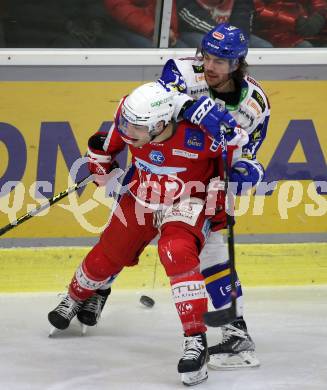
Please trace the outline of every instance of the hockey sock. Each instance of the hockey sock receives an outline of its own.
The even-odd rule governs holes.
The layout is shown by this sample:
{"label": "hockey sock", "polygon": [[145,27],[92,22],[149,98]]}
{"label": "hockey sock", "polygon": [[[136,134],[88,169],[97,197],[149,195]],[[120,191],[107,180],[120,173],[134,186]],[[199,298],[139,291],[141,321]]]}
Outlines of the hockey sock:
{"label": "hockey sock", "polygon": [[172,291],[173,299],[182,324],[185,335],[189,336],[200,333],[204,333],[206,331],[206,327],[203,321],[203,315],[207,310],[207,301],[204,281],[203,280],[203,276],[198,272],[192,272],[192,273],[176,276],[171,276],[170,280]]}
{"label": "hockey sock", "polygon": [[107,278],[104,280],[97,280],[88,270],[84,261],[77,269],[73,278],[69,286],[69,293],[72,298],[76,300],[81,300],[83,301],[90,297],[94,294],[95,290],[99,289],[105,285],[108,286],[108,280],[115,280],[116,275],[111,276],[109,279]]}
{"label": "hockey sock", "polygon": [[[210,296],[213,305],[215,309],[219,310],[229,306],[231,302],[231,292],[230,271],[228,263],[222,263],[202,270],[202,274],[204,277],[207,291]],[[242,291],[240,282],[236,273],[237,299],[237,315],[242,317],[243,311],[243,306]]]}

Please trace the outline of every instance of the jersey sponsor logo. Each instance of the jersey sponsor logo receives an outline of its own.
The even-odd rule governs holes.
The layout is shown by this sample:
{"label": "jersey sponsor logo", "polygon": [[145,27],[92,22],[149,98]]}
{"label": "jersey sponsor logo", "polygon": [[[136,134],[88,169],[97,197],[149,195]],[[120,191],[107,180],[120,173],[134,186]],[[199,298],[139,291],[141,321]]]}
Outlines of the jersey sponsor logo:
{"label": "jersey sponsor logo", "polygon": [[154,163],[160,165],[165,161],[165,158],[161,151],[151,151],[149,155],[150,160]]}
{"label": "jersey sponsor logo", "polygon": [[167,205],[170,205],[175,202],[175,200],[179,199],[185,190],[185,184],[183,180],[175,175],[158,175],[145,172],[141,170],[137,170],[138,177],[138,181],[133,188],[132,191],[136,194],[137,198],[143,202],[155,204],[163,203]]}
{"label": "jersey sponsor logo", "polygon": [[193,129],[187,128],[185,132],[185,135],[184,146],[190,149],[199,150],[203,150],[204,148],[204,135],[205,134],[200,131]]}
{"label": "jersey sponsor logo", "polygon": [[204,72],[204,68],[203,64],[201,65],[192,65],[192,66],[194,73],[202,73]]}
{"label": "jersey sponsor logo", "polygon": [[250,149],[245,149],[244,151],[243,149],[242,158],[245,158],[251,160],[254,158],[253,155],[249,150]]}
{"label": "jersey sponsor logo", "polygon": [[170,222],[182,222],[186,224],[191,226],[195,226],[201,212],[203,208],[204,201],[192,202],[189,197],[186,201],[180,202],[173,206],[169,207],[165,213],[162,223],[163,224]]}
{"label": "jersey sponsor logo", "polygon": [[195,78],[196,82],[200,82],[205,80],[205,78],[204,74],[200,74],[202,75],[196,75]]}
{"label": "jersey sponsor logo", "polygon": [[192,159],[198,159],[199,155],[197,153],[193,153],[183,150],[177,149],[173,149],[172,152],[173,155],[187,158]]}
{"label": "jersey sponsor logo", "polygon": [[215,31],[212,33],[212,35],[213,37],[218,40],[223,40],[225,37],[225,35],[219,32]]}
{"label": "jersey sponsor logo", "polygon": [[260,85],[258,84],[256,80],[255,81],[252,77],[248,76],[247,75],[247,80],[254,85],[261,89]]}
{"label": "jersey sponsor logo", "polygon": [[255,142],[259,141],[262,137],[260,129],[256,129],[251,135],[251,137]]}
{"label": "jersey sponsor logo", "polygon": [[266,108],[266,103],[265,105],[264,99],[260,93],[256,90],[254,90],[251,96],[254,100],[258,103],[262,110],[264,112]]}
{"label": "jersey sponsor logo", "polygon": [[176,306],[178,312],[180,316],[186,315],[192,312],[193,311],[193,307],[191,303],[187,302],[179,302],[181,303],[177,303]]}
{"label": "jersey sponsor logo", "polygon": [[238,112],[243,116],[245,117],[249,120],[250,124],[250,126],[252,126],[254,122],[254,117],[244,110],[241,109],[243,108],[239,108]]}
{"label": "jersey sponsor logo", "polygon": [[193,300],[202,299],[206,297],[205,287],[204,283],[200,281],[186,281],[184,282],[177,283],[172,286],[173,300],[174,298],[175,303],[178,303]]}
{"label": "jersey sponsor logo", "polygon": [[258,117],[262,114],[261,108],[257,103],[257,102],[253,100],[250,98],[249,98],[246,103],[247,106],[252,108],[256,113]]}
{"label": "jersey sponsor logo", "polygon": [[203,88],[190,89],[190,93],[191,95],[202,94],[206,94],[204,93],[208,92],[209,89],[207,87],[203,87]]}

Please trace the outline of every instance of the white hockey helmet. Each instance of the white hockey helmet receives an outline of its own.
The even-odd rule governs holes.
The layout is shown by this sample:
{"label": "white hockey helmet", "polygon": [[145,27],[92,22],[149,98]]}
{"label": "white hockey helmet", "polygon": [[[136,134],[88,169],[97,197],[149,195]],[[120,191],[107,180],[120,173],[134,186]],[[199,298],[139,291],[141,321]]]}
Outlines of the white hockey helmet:
{"label": "white hockey helmet", "polygon": [[154,82],[150,82],[137,88],[129,95],[128,95],[123,104],[121,113],[127,121],[135,125],[140,125],[147,126],[150,134],[156,130],[156,126],[159,122],[164,121],[164,128],[169,123],[174,112],[174,104],[173,100],[174,92],[168,91],[158,83]]}

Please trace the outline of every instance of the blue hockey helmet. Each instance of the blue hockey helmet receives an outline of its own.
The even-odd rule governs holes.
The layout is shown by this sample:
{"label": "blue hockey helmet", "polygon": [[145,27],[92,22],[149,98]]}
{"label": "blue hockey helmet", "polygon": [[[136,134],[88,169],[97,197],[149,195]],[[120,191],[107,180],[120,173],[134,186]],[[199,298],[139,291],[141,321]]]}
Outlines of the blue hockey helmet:
{"label": "blue hockey helmet", "polygon": [[201,46],[202,52],[206,52],[215,56],[232,60],[235,60],[246,56],[248,52],[248,47],[249,43],[248,39],[242,31],[242,30],[238,28],[227,23],[223,23],[218,25],[204,36]]}

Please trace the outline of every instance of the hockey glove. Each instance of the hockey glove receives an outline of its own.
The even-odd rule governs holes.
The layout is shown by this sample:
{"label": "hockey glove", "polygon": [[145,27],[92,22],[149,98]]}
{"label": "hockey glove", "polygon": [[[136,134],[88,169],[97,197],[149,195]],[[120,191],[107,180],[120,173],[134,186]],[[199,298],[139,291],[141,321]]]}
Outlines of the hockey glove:
{"label": "hockey glove", "polygon": [[182,114],[183,118],[199,126],[204,129],[219,142],[221,142],[221,136],[220,127],[223,123],[227,128],[233,128],[237,126],[236,122],[229,112],[221,106],[216,104],[213,99],[203,96],[198,100],[191,103],[187,102],[188,107],[183,110]]}
{"label": "hockey glove", "polygon": [[106,183],[107,175],[110,171],[118,166],[118,165],[111,162],[111,156],[106,153],[103,149],[104,145],[107,135],[107,133],[98,132],[89,138],[88,144],[88,153],[87,153],[89,160],[88,164],[88,168],[91,174],[93,174],[94,182],[97,186],[104,186]]}
{"label": "hockey glove", "polygon": [[318,13],[313,13],[313,14],[307,17],[302,17],[304,16],[299,17],[296,22],[296,32],[303,37],[308,37],[313,36],[317,34],[321,31],[324,26],[326,22],[325,17]]}
{"label": "hockey glove", "polygon": [[[242,195],[242,188],[243,184],[244,184],[244,188],[245,191],[251,187],[255,186],[261,182],[263,178],[264,174],[264,169],[262,165],[256,161],[245,159],[244,158],[237,161],[232,167],[229,178],[229,183],[236,183],[236,187],[232,185],[232,190],[236,189],[236,195]],[[246,186],[244,183],[248,184]]]}

